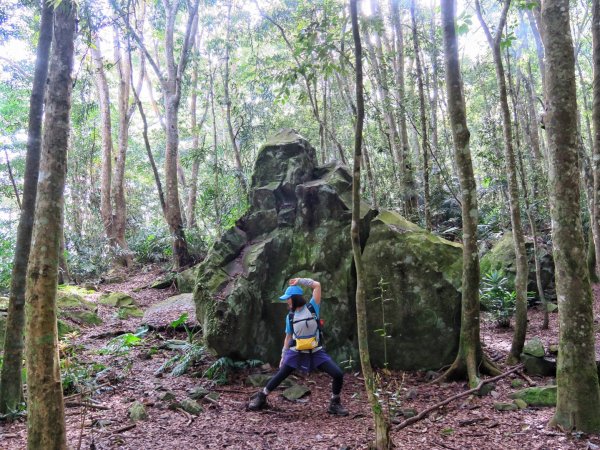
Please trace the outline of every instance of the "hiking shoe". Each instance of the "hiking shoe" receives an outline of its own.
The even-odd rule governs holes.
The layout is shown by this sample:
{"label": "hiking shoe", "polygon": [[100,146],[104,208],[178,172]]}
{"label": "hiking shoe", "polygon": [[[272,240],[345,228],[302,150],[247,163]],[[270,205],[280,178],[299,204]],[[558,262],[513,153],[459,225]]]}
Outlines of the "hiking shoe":
{"label": "hiking shoe", "polygon": [[339,397],[337,398],[332,398],[330,401],[329,407],[328,409],[328,413],[339,416],[346,416],[349,414],[348,410],[344,408],[341,404]]}
{"label": "hiking shoe", "polygon": [[266,401],[267,396],[261,391],[259,391],[251,397],[250,401],[248,405],[248,409],[252,411],[256,411],[261,409],[265,406],[267,402]]}

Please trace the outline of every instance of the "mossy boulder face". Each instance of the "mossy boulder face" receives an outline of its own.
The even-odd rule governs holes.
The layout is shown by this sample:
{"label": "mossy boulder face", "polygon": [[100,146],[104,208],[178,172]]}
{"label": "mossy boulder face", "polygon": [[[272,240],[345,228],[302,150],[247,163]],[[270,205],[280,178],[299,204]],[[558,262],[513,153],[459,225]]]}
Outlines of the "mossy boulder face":
{"label": "mossy boulder face", "polygon": [[103,294],[99,299],[99,303],[104,305],[116,307],[120,308],[124,306],[136,305],[132,297],[125,293],[119,292],[113,292],[111,293]]}
{"label": "mossy boulder face", "polygon": [[[508,289],[514,290],[514,281],[516,274],[516,266],[513,236],[511,232],[506,232],[495,244],[490,251],[485,254],[480,261],[481,272],[482,276],[493,270],[500,270],[507,276],[508,282]],[[540,260],[540,271],[542,287],[547,299],[555,298],[554,285],[554,263],[551,249],[545,245],[540,243],[538,246],[538,256]],[[527,240],[526,247],[528,259],[528,268],[529,272],[527,290],[537,296],[536,270],[533,247],[533,242]]]}
{"label": "mossy boulder face", "polygon": [[[309,277],[319,280],[323,288],[321,316],[325,321],[325,343],[330,354],[339,361],[358,357],[356,335],[355,289],[356,283],[350,237],[351,213],[351,175],[347,168],[335,162],[318,167],[315,151],[306,140],[292,130],[284,130],[267,142],[259,152],[252,178],[249,210],[214,245],[199,268],[194,297],[198,321],[202,324],[206,344],[219,355],[240,359],[256,358],[273,363],[279,362],[285,326],[286,305],[278,300],[291,277]],[[388,226],[391,239],[388,245],[376,239],[369,245],[371,223],[378,213],[363,202],[361,206],[361,243],[367,254],[370,245],[387,246],[404,234],[419,234],[415,238],[404,237],[405,246],[423,245],[432,255],[431,263],[436,269],[424,270],[425,262],[415,263],[414,277],[420,269],[424,276],[451,276],[449,267],[460,273],[460,248],[427,233],[399,216],[387,212],[396,222]],[[384,281],[395,283],[395,273],[404,271],[402,261],[370,259],[373,272],[386,265]],[[426,354],[433,349],[422,347],[422,351],[414,354],[417,359],[410,367],[439,367],[448,361],[443,358],[432,358]],[[440,262],[440,250],[434,250],[435,245],[450,247],[455,259],[450,263]],[[456,316],[453,309],[451,319],[427,320],[436,329],[456,321]],[[373,275],[369,277],[368,292],[375,293],[380,277]],[[390,367],[406,368],[407,359],[389,359]],[[447,286],[453,286],[450,303],[461,302],[455,285],[448,281]],[[432,291],[423,289],[423,295],[413,302],[426,304]],[[458,328],[454,327],[454,335],[444,337],[455,345],[458,341]],[[380,348],[374,354],[376,361],[385,360]],[[438,280],[427,279],[419,281],[419,286],[424,286]],[[428,308],[440,314],[447,314],[436,306]],[[369,318],[375,322],[381,318],[375,313]],[[431,300],[437,302],[444,291],[440,288],[440,294]],[[420,332],[433,333],[434,329],[424,328]],[[379,308],[373,303],[369,303],[369,309]],[[418,341],[425,336],[410,336]],[[398,221],[403,221],[404,228],[398,227]],[[310,291],[305,288],[306,297],[310,297]],[[389,312],[393,321],[398,317]],[[391,346],[400,345],[395,339]],[[406,312],[416,310],[411,306]],[[403,302],[399,296],[395,301]]]}
{"label": "mossy boulder face", "polygon": [[[63,290],[59,289],[57,292],[57,298],[58,318],[84,326],[98,325],[103,322],[96,312],[96,307],[93,302],[88,301],[81,295],[72,290]],[[69,328],[68,323],[64,323],[65,330]]]}
{"label": "mossy boulder face", "polygon": [[531,406],[555,406],[557,399],[557,386],[544,386],[542,387],[532,387],[521,390],[511,394],[510,397],[514,399],[521,399]]}
{"label": "mossy boulder face", "polygon": [[178,290],[180,294],[187,293],[192,293],[194,289],[197,276],[197,266],[185,270],[179,273],[175,276],[175,280]]}
{"label": "mossy boulder face", "polygon": [[438,368],[452,362],[456,355],[458,345],[457,334],[460,328],[461,300],[460,288],[462,273],[462,245],[447,241],[424,230],[395,213],[383,211],[371,223],[370,233],[363,255],[367,296],[369,300],[368,313],[369,346],[373,363],[381,367],[387,362],[391,367],[409,370]]}

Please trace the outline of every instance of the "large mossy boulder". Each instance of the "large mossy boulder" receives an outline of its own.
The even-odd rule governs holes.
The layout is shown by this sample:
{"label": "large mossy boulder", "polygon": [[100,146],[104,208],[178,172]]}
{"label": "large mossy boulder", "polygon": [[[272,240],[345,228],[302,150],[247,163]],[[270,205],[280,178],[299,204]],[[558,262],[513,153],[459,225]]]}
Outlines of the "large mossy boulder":
{"label": "large mossy boulder", "polygon": [[[511,232],[506,232],[480,260],[481,272],[482,276],[491,271],[496,270],[501,271],[507,276],[509,289],[514,291],[514,282],[516,274],[516,265],[513,236]],[[554,283],[554,263],[551,249],[541,243],[538,246],[538,254],[540,265],[540,271],[542,287],[547,299],[555,298]],[[525,243],[528,260],[528,279],[527,290],[534,293],[537,298],[536,269],[534,255],[533,244],[530,240]]]}
{"label": "large mossy boulder", "polygon": [[[357,359],[355,292],[356,283],[350,237],[351,213],[351,175],[347,168],[335,162],[318,167],[315,151],[308,142],[292,130],[284,130],[267,142],[259,152],[252,178],[249,210],[214,245],[199,268],[194,296],[198,320],[202,325],[207,346],[219,355],[242,359],[256,358],[274,363],[279,361],[283,339],[286,305],[278,300],[290,278],[307,276],[319,280],[323,287],[322,317],[325,321],[325,336],[328,352],[337,360]],[[364,248],[368,298],[370,343],[374,361],[381,365],[387,360],[389,367],[401,369],[438,368],[453,361],[457,347],[460,324],[460,306],[461,250],[459,246],[432,235],[394,213],[387,211],[377,212],[364,202],[361,206],[361,244]],[[382,323],[386,323],[387,340],[385,352],[381,335]],[[381,281],[385,287],[383,306],[376,298],[381,295]]]}
{"label": "large mossy boulder", "polygon": [[393,212],[383,211],[371,222],[370,232],[363,254],[369,312],[368,328],[371,332],[369,343],[372,361],[380,366],[387,362],[395,367],[410,370],[426,368],[438,368],[452,361],[456,354],[456,333],[460,326],[460,289],[462,273],[462,245],[449,242],[422,229]]}

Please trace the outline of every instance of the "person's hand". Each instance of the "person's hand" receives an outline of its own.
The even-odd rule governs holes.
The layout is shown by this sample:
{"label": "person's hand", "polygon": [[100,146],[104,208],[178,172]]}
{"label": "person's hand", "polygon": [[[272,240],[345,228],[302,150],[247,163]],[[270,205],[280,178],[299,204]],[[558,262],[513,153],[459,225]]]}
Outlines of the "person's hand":
{"label": "person's hand", "polygon": [[283,358],[283,355],[281,359],[278,367],[281,368],[283,364],[284,356]]}
{"label": "person's hand", "polygon": [[292,286],[296,285],[298,283],[299,279],[300,278],[293,278],[289,280],[289,285]]}

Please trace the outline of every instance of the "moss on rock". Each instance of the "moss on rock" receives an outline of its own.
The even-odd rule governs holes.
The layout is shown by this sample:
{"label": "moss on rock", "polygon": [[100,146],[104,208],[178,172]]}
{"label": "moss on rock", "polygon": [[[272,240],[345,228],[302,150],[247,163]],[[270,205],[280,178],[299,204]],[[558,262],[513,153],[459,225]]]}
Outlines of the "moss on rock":
{"label": "moss on rock", "polygon": [[[285,130],[266,143],[259,152],[252,178],[249,210],[214,245],[198,268],[194,296],[198,320],[202,325],[206,345],[218,355],[241,359],[258,359],[276,363],[280,356],[286,308],[278,299],[291,277],[310,277],[320,281],[323,289],[322,317],[326,323],[324,331],[328,352],[339,361],[358,358],[356,336],[355,287],[356,283],[350,237],[352,178],[347,168],[336,162],[317,167],[316,152],[308,142],[291,130]],[[366,255],[371,252],[366,262],[370,272],[367,287],[373,300],[382,274],[386,283],[402,286],[393,290],[394,307],[388,308],[389,321],[394,323],[392,346],[388,361],[391,368],[438,368],[447,362],[458,341],[460,308],[461,249],[459,245],[440,239],[391,211],[376,211],[363,201],[361,205],[361,241]],[[382,364],[385,358],[381,347],[374,344],[373,359]],[[372,330],[380,327],[380,314],[374,311],[370,316]],[[415,348],[419,341],[424,341],[406,357],[400,355],[406,343]],[[379,305],[373,302],[370,309],[378,311]],[[415,327],[413,322],[420,322],[423,326]]]}

